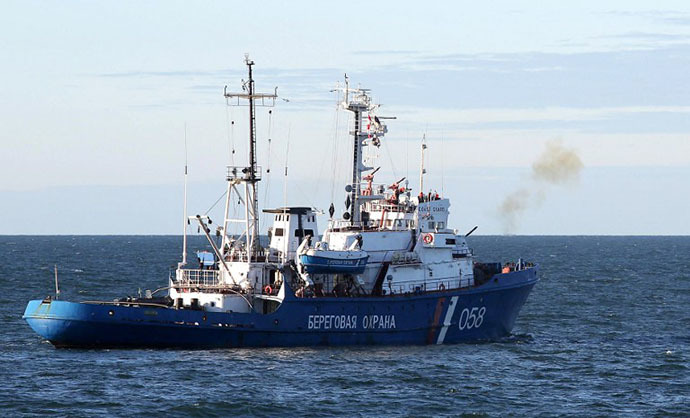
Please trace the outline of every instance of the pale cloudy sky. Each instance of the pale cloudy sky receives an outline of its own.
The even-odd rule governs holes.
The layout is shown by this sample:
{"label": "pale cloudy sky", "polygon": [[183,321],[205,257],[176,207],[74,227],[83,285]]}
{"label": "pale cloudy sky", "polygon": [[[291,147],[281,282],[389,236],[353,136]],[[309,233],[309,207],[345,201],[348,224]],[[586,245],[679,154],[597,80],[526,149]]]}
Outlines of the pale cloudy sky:
{"label": "pale cloudy sky", "polygon": [[[259,110],[259,149],[262,166],[274,168],[262,185],[261,195],[270,206],[283,204],[285,152],[289,141],[287,203],[327,208],[332,199],[341,208],[348,160],[347,114],[335,114],[335,96],[329,92],[347,71],[353,83],[372,89],[385,114],[397,116],[380,152],[381,181],[391,182],[406,174],[416,187],[419,139],[425,132],[430,146],[428,184],[451,198],[453,225],[464,232],[477,224],[484,235],[506,232],[497,209],[505,196],[523,187],[533,187],[529,169],[548,141],[556,139],[577,152],[584,165],[578,181],[568,186],[547,188],[544,200],[527,208],[512,232],[520,234],[690,234],[690,5],[685,1],[579,1],[576,5],[537,1],[475,2],[264,2],[76,2],[5,1],[0,14],[0,205],[0,234],[146,234],[179,233],[185,123],[188,135],[191,192],[190,213],[205,212],[224,190],[223,174],[232,141],[236,147],[235,163],[244,164],[246,130],[244,109],[227,109],[221,93],[225,84],[236,91],[245,73],[243,54],[248,51],[256,62],[257,89],[270,92],[277,85],[284,100],[273,110],[268,154],[269,123],[266,109]],[[237,121],[231,133],[227,120]]]}

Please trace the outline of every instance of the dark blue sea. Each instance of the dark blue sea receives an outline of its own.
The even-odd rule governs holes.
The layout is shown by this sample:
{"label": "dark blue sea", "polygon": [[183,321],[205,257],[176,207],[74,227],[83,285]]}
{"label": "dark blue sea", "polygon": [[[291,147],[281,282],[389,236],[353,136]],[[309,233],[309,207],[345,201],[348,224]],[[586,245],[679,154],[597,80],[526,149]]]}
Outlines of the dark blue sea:
{"label": "dark blue sea", "polygon": [[166,284],[169,270],[178,262],[181,244],[179,237],[151,236],[1,236],[0,243],[0,318],[3,322],[0,350],[0,410],[4,416],[295,416],[690,416],[690,237],[472,237],[471,244],[482,261],[504,261],[522,256],[541,265],[541,279],[523,308],[511,338],[495,343],[442,346],[266,349],[230,349],[199,351],[165,350],[58,350],[35,334],[21,318],[27,301],[53,293],[53,266],[57,263],[63,300],[110,299],[157,288]]}

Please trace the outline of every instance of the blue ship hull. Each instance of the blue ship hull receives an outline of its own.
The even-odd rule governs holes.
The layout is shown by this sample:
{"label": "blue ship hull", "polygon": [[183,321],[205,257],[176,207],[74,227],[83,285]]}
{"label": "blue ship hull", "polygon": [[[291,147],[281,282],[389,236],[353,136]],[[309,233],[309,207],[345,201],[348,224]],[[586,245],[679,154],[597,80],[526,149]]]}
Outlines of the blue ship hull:
{"label": "blue ship hull", "polygon": [[497,275],[479,287],[418,294],[377,297],[346,297],[298,298],[289,292],[280,307],[271,314],[212,312],[182,309],[34,300],[28,303],[23,317],[36,332],[58,347],[169,347],[192,348],[354,345],[431,344],[489,341],[509,336],[520,310],[537,280],[535,267],[526,270]]}

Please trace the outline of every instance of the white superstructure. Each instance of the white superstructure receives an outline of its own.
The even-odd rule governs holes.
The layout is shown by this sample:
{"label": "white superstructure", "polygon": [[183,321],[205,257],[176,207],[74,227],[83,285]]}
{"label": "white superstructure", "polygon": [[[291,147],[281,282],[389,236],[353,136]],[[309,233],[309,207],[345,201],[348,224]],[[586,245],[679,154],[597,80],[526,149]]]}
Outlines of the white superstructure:
{"label": "white superstructure", "polygon": [[[247,312],[254,311],[267,313],[277,309],[286,294],[285,281],[298,297],[382,296],[447,290],[474,286],[473,257],[464,237],[448,227],[450,200],[422,189],[413,194],[403,183],[404,178],[390,185],[374,183],[374,176],[379,169],[365,165],[362,151],[367,147],[379,147],[388,129],[384,122],[387,118],[375,115],[379,106],[373,103],[367,89],[350,89],[347,77],[343,94],[342,108],[354,114],[352,161],[352,177],[346,185],[346,207],[341,219],[331,218],[320,240],[316,211],[307,207],[287,207],[263,210],[273,217],[273,225],[268,229],[269,245],[263,249],[259,242],[257,185],[261,178],[261,168],[257,165],[255,147],[254,107],[258,99],[263,104],[275,101],[276,94],[255,94],[251,70],[253,62],[247,59],[249,75],[244,94],[225,93],[227,99],[249,101],[250,125],[249,166],[228,167],[226,205],[223,223],[216,231],[220,238],[217,243],[211,236],[211,220],[203,216],[190,217],[205,233],[213,249],[215,263],[212,269],[190,269],[182,264],[171,280],[169,294],[177,306],[219,311]],[[325,262],[342,263],[352,257],[367,258],[363,272],[349,273],[345,270],[328,273],[309,274],[300,259],[307,256],[325,256]],[[245,230],[239,237],[227,233],[232,222],[243,224]],[[244,219],[233,219],[229,216],[236,201],[240,203]],[[420,170],[420,188],[425,171],[423,166]],[[422,156],[427,145],[422,142]]]}

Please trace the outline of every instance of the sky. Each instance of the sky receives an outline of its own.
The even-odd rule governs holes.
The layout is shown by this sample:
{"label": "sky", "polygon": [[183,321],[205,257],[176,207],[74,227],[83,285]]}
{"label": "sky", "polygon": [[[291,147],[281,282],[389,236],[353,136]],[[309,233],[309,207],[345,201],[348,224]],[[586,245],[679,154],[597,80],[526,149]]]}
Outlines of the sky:
{"label": "sky", "polygon": [[[260,186],[261,206],[309,205],[325,211],[332,201],[342,214],[349,160],[348,114],[336,111],[337,96],[331,92],[346,72],[354,85],[370,88],[383,116],[395,116],[378,154],[376,181],[390,183],[405,175],[417,193],[420,139],[425,136],[429,146],[425,184],[451,199],[451,226],[463,232],[478,224],[477,234],[572,235],[690,235],[690,4],[684,1],[614,1],[544,2],[540,1],[448,2],[262,2],[260,8],[251,2],[98,1],[3,1],[0,26],[0,234],[181,234],[185,154],[189,165],[189,211],[220,217],[218,199],[225,189],[225,165],[246,165],[247,108],[228,107],[222,95],[224,86],[237,91],[246,75],[244,53],[254,59],[257,91],[272,92],[277,85],[280,98],[274,108],[257,109],[258,158],[265,174]],[[531,167],[553,140],[577,155],[583,165],[573,182],[544,186],[535,182]],[[498,210],[506,197],[524,188],[540,190],[539,198],[530,201],[509,229]]]}

